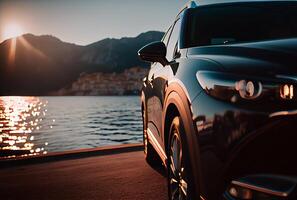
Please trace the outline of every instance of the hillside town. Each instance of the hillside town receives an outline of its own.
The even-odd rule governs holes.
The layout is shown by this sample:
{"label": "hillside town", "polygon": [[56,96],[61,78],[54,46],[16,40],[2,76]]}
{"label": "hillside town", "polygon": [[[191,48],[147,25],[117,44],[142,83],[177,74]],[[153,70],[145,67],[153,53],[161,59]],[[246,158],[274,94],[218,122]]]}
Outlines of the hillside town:
{"label": "hillside town", "polygon": [[137,95],[141,89],[142,85],[142,81],[148,72],[148,70],[144,68],[138,67],[132,67],[134,68],[127,69],[121,73],[82,73],[77,80],[70,85],[54,93],[54,95],[66,95],[85,96],[90,95],[88,96],[107,95]]}

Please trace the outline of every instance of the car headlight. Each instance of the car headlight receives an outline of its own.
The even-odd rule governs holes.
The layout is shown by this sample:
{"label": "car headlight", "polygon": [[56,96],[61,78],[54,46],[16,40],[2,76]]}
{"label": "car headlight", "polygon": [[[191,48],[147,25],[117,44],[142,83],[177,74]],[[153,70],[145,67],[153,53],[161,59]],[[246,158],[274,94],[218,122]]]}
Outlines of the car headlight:
{"label": "car headlight", "polygon": [[235,82],[235,90],[238,91],[239,94],[241,98],[246,99],[255,99],[261,95],[262,91],[262,84],[260,81],[244,80],[240,80]]}
{"label": "car headlight", "polygon": [[235,74],[207,71],[199,71],[196,75],[198,81],[202,88],[210,95],[219,99],[234,102],[257,100],[264,98],[273,99],[271,98],[290,100],[294,99],[295,87],[291,80],[256,77],[243,76]]}

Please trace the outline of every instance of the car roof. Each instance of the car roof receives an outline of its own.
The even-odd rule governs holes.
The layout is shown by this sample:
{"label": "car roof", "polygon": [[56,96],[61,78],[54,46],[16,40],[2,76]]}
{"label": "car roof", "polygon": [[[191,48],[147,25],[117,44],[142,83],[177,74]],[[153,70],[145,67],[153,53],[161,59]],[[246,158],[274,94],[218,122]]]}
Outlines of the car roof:
{"label": "car roof", "polygon": [[215,4],[232,3],[237,3],[254,2],[296,2],[296,0],[190,0],[186,5],[185,7],[191,8],[192,5],[192,8],[196,6],[211,5]]}
{"label": "car roof", "polygon": [[180,11],[177,16],[178,16],[184,11],[191,8],[194,8],[202,6],[215,5],[224,4],[241,3],[250,3],[255,2],[253,3],[270,2],[297,2],[297,0],[190,0],[189,2],[185,4],[185,5]]}

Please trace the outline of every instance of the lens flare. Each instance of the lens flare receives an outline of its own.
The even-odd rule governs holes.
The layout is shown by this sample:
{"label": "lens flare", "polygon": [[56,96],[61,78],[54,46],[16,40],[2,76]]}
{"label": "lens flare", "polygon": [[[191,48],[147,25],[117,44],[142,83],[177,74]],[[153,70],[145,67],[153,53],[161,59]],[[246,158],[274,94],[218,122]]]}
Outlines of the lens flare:
{"label": "lens flare", "polygon": [[9,24],[5,27],[4,27],[3,31],[2,35],[3,33],[3,38],[5,39],[14,38],[19,36],[23,34],[24,33],[22,29],[18,24],[12,24],[14,23],[10,24]]}

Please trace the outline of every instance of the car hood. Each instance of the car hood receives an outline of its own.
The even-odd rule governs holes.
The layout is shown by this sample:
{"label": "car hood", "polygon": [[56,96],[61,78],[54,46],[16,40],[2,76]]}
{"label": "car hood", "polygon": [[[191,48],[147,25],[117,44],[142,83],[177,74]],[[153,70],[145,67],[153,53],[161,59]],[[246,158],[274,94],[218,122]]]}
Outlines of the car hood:
{"label": "car hood", "polygon": [[216,62],[218,64],[226,71],[241,73],[254,74],[274,74],[289,74],[287,75],[297,74],[297,38],[292,39],[287,39],[266,41],[262,42],[244,43],[229,45],[225,45],[201,47],[190,48],[188,51],[188,57],[191,58],[191,57],[209,59]]}

